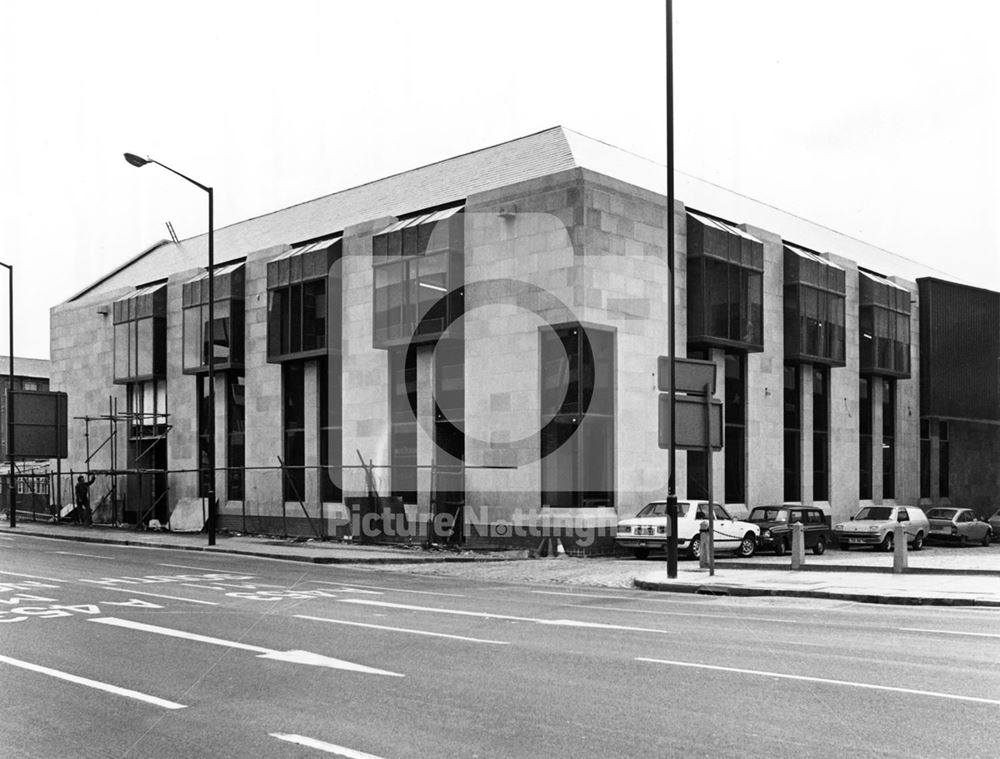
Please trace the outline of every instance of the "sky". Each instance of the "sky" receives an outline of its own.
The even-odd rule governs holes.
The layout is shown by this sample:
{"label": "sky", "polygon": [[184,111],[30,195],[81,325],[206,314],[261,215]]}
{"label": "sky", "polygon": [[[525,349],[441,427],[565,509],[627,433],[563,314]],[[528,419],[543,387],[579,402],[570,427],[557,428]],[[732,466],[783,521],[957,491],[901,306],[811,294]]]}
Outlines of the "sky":
{"label": "sky", "polygon": [[[168,2],[0,0],[0,262],[14,266],[15,356],[49,357],[48,311],[167,235],[168,220],[182,239],[207,231],[207,194],[153,164],[137,170],[123,160],[124,151],[151,157],[214,189],[216,228],[385,176],[560,124],[659,162],[666,160],[665,1],[507,0],[503,3],[303,0],[172,0]],[[978,0],[843,0],[819,3],[787,0],[674,0],[675,168],[953,275],[955,279],[1000,291],[1000,50],[993,37],[1000,26],[1000,6]],[[0,271],[0,337],[8,334],[6,271]]]}

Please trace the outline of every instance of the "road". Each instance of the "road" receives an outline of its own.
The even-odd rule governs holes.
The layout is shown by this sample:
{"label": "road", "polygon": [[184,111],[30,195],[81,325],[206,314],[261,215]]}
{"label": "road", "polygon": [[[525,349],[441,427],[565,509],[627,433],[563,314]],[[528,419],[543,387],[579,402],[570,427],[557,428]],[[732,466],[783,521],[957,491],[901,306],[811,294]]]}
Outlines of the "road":
{"label": "road", "polygon": [[0,544],[0,757],[213,757],[485,757],[762,756],[995,757],[1000,743],[1000,610],[868,606],[817,600],[700,598],[629,590],[528,586],[229,556],[3,535]]}

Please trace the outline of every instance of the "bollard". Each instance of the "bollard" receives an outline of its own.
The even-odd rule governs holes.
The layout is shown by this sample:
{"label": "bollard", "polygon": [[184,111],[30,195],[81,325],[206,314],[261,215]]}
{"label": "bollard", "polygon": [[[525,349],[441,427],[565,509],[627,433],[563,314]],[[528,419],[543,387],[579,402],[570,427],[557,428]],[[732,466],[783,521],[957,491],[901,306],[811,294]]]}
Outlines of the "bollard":
{"label": "bollard", "polygon": [[893,573],[904,573],[908,566],[908,559],[906,535],[904,525],[900,523],[896,523],[893,527],[893,538],[894,542],[893,561]]}
{"label": "bollard", "polygon": [[707,521],[701,521],[699,529],[699,539],[700,543],[699,560],[700,568],[709,568],[709,553],[710,549],[709,542],[709,526]]}
{"label": "bollard", "polygon": [[799,522],[795,522],[792,526],[791,566],[792,570],[799,570],[805,561],[804,526]]}

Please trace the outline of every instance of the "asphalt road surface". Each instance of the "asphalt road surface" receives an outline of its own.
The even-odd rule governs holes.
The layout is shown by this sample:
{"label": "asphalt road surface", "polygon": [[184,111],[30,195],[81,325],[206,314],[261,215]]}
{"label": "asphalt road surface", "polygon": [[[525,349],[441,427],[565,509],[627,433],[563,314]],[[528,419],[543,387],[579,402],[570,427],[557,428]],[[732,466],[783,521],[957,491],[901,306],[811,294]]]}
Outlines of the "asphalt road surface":
{"label": "asphalt road surface", "polygon": [[2,535],[0,544],[0,757],[88,758],[93,757],[351,757],[718,757],[996,757],[1000,749],[1000,610],[869,606],[819,600],[706,598],[610,589],[567,589],[406,575],[386,569],[363,569]]}

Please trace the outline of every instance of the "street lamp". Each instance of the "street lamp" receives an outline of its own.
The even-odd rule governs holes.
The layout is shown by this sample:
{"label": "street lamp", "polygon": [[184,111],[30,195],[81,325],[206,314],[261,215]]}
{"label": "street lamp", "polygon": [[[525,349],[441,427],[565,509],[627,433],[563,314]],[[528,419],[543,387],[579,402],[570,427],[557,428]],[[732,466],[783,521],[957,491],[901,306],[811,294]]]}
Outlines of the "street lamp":
{"label": "street lamp", "polygon": [[0,262],[0,266],[7,268],[9,275],[9,369],[6,412],[7,418],[7,455],[10,471],[9,523],[12,528],[16,527],[16,481],[13,446],[13,401],[14,379],[14,337],[13,316],[14,312],[13,299],[13,265]]}
{"label": "street lamp", "polygon": [[124,152],[124,159],[132,166],[141,167],[151,163],[158,165],[208,193],[208,319],[210,332],[208,381],[209,387],[208,397],[210,410],[208,414],[207,425],[208,451],[208,546],[214,546],[216,542],[215,453],[215,380],[214,357],[214,251],[213,188],[205,185],[156,160]]}

